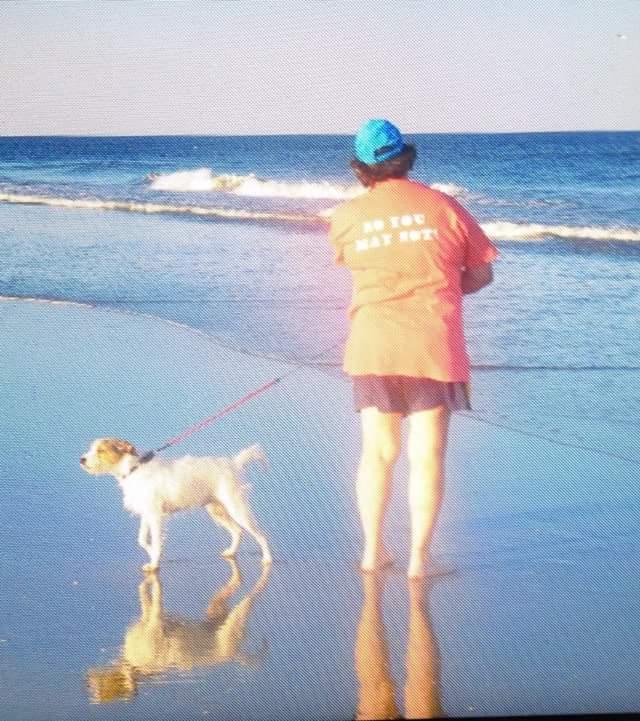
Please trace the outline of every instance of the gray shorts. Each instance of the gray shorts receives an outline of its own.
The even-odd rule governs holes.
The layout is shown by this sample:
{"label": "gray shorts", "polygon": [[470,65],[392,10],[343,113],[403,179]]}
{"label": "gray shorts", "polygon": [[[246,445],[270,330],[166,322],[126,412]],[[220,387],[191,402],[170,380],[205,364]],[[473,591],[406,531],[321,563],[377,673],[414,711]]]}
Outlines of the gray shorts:
{"label": "gray shorts", "polygon": [[405,416],[418,411],[431,409],[441,406],[447,406],[451,411],[472,410],[466,386],[464,382],[444,382],[426,378],[416,378],[404,376],[384,376],[367,375],[363,376],[352,376],[355,411],[372,406],[385,413],[400,413]]}

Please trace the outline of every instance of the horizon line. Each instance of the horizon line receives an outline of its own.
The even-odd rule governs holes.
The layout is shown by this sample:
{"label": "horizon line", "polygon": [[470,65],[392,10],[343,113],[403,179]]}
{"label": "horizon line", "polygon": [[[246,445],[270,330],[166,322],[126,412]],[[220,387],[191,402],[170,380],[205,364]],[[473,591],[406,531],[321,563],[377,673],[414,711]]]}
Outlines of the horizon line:
{"label": "horizon line", "polygon": [[[273,137],[353,137],[356,133],[240,133],[236,134],[202,133],[165,133],[131,134],[57,133],[19,134],[0,134],[0,139],[22,138],[26,139],[55,137],[60,138],[157,138],[199,137],[208,138],[212,137],[223,138]],[[530,135],[592,133],[633,133],[640,132],[640,128],[634,129],[602,129],[544,130],[484,131],[409,131],[403,132],[403,136],[424,135]]]}

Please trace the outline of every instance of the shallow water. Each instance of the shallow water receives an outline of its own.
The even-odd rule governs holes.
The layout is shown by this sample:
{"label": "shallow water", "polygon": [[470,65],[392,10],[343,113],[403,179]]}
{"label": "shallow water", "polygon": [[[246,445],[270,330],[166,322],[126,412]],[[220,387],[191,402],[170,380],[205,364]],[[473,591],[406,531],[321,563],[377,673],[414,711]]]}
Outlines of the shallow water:
{"label": "shallow water", "polygon": [[[456,570],[425,585],[424,596],[408,590],[404,575],[408,530],[405,459],[400,460],[388,526],[388,544],[398,557],[382,588],[362,580],[356,568],[361,541],[352,486],[360,439],[349,386],[338,370],[350,291],[348,274],[333,265],[324,222],[315,215],[351,191],[347,138],[250,138],[0,139],[0,295],[56,298],[88,305],[0,301],[0,696],[3,719],[351,718],[355,715],[470,715],[632,711],[640,709],[638,613],[640,346],[638,342],[638,179],[632,168],[640,148],[638,133],[423,137],[417,177],[444,185],[477,215],[500,247],[495,284],[464,301],[467,336],[473,364],[473,413],[454,417],[448,459],[447,497],[432,549],[438,564]],[[165,562],[158,582],[143,580],[135,519],[126,514],[114,479],[87,477],[77,460],[95,436],[118,435],[149,449],[288,369],[286,359],[309,359],[324,351],[322,371],[306,368],[175,449],[176,454],[229,454],[258,440],[270,455],[270,470],[251,469],[252,505],[273,546],[275,564],[263,580],[256,548],[244,540],[236,568],[217,556],[227,540],[203,513],[178,515],[169,525]],[[237,174],[244,191],[251,185],[258,195],[183,188],[185,183],[218,181],[224,173]],[[304,220],[229,220],[194,214],[203,210],[302,215]],[[69,201],[95,205],[127,207],[128,212],[70,207]],[[157,191],[147,173],[159,174],[174,190]]]}
{"label": "shallow water", "polygon": [[[124,512],[114,479],[86,476],[77,458],[96,435],[119,435],[148,449],[288,368],[285,364],[235,354],[189,330],[152,319],[77,306],[8,301],[0,303],[0,403],[0,471],[4,493],[0,514],[0,689],[4,719],[347,718],[368,710],[472,715],[631,711],[640,707],[635,670],[640,659],[637,582],[639,549],[637,485],[638,467],[624,461],[512,433],[461,416],[454,419],[448,469],[448,497],[434,544],[435,560],[456,570],[426,585],[424,599],[409,593],[403,574],[407,528],[404,462],[400,465],[387,536],[399,560],[381,589],[363,582],[356,568],[360,540],[351,481],[359,441],[347,383],[317,371],[303,370],[231,416],[185,441],[175,453],[226,454],[259,440],[270,458],[270,469],[250,471],[252,505],[273,546],[275,564],[261,583],[259,557],[249,540],[242,543],[236,580],[232,566],[217,555],[226,540],[203,513],[182,514],[169,523],[165,562],[157,583],[143,580],[135,520]],[[517,394],[524,414],[537,412],[545,397],[527,397],[507,372],[479,372],[476,393],[485,398],[497,384]],[[633,439],[607,439],[607,449],[630,453]],[[614,387],[618,376],[599,373],[599,383]],[[546,374],[530,371],[538,388],[547,386]]]}

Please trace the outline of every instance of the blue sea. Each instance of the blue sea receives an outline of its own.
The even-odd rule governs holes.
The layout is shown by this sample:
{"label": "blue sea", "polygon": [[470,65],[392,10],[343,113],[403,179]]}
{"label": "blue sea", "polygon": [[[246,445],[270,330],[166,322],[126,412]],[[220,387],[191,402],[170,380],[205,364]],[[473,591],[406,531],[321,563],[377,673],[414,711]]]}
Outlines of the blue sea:
{"label": "blue sea", "polygon": [[[325,239],[328,214],[335,205],[359,191],[348,167],[352,139],[342,136],[188,137],[87,138],[79,137],[0,138],[0,294],[58,298],[151,311],[226,336],[241,345],[300,356],[322,349],[327,321],[340,325],[348,286],[341,272],[332,269]],[[496,285],[474,307],[469,326],[475,360],[479,365],[637,365],[638,345],[633,331],[638,297],[633,278],[640,252],[640,132],[475,135],[418,135],[412,138],[420,151],[414,177],[455,196],[475,214],[502,252]],[[295,324],[273,335],[270,319],[275,327]]]}
{"label": "blue sea", "polygon": [[[333,207],[360,192],[350,171],[350,136],[0,138],[0,481],[0,699],[7,719],[353,718],[358,707],[391,714],[388,689],[399,698],[409,668],[427,669],[405,696],[423,702],[421,714],[469,715],[637,711],[640,701],[635,670],[640,662],[638,581],[640,445],[640,132],[408,136],[419,151],[413,177],[451,194],[474,214],[500,251],[493,285],[465,299],[465,330],[472,363],[472,411],[453,418],[445,505],[434,543],[435,555],[456,572],[429,586],[419,604],[407,592],[403,566],[407,544],[406,459],[401,462],[387,531],[400,561],[378,590],[356,573],[360,540],[352,485],[359,444],[358,421],[340,365],[351,291],[349,273],[335,266],[326,231]],[[215,427],[190,437],[176,453],[227,452],[256,441],[263,443],[273,464],[251,478],[256,512],[272,541],[276,563],[265,586],[249,541],[238,558],[244,579],[240,596],[233,568],[216,556],[222,535],[213,536],[208,520],[189,513],[172,522],[160,585],[140,576],[135,520],[124,513],[114,479],[89,480],[76,461],[92,437],[121,434],[148,449],[290,368],[293,360],[301,369]],[[129,677],[136,639],[157,643]],[[161,625],[145,637],[150,598]],[[182,643],[173,661],[160,656]]]}
{"label": "blue sea", "polygon": [[[288,359],[312,359],[329,367],[339,367],[350,291],[348,272],[334,267],[325,234],[332,207],[360,191],[348,167],[352,138],[345,136],[185,137],[58,137],[0,138],[0,295],[70,300],[149,314],[195,327],[233,348]],[[492,381],[490,397],[481,382],[474,406],[488,413],[503,413],[518,421],[526,409],[516,396],[523,392],[539,395],[540,413],[526,421],[542,430],[551,414],[596,419],[603,424],[631,421],[640,414],[640,390],[633,374],[640,366],[640,343],[636,324],[640,307],[640,132],[578,132],[572,133],[457,135],[418,135],[410,137],[419,150],[413,177],[456,196],[478,219],[500,250],[493,286],[466,300],[466,336],[476,372],[503,371],[500,382]],[[535,368],[552,374],[542,387],[528,386],[520,373]],[[607,389],[595,390],[589,371],[609,372]],[[497,386],[519,386],[513,399]]]}

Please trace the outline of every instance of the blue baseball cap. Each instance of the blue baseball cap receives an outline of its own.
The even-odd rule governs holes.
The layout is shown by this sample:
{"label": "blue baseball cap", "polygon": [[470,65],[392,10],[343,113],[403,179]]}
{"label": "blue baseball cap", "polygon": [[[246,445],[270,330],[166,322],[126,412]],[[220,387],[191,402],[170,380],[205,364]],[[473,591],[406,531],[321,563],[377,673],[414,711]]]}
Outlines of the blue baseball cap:
{"label": "blue baseball cap", "polygon": [[405,144],[399,129],[386,119],[370,119],[364,123],[356,134],[354,146],[357,159],[369,165],[373,165],[392,158],[400,154],[405,148]]}

